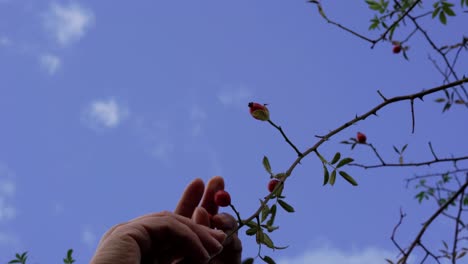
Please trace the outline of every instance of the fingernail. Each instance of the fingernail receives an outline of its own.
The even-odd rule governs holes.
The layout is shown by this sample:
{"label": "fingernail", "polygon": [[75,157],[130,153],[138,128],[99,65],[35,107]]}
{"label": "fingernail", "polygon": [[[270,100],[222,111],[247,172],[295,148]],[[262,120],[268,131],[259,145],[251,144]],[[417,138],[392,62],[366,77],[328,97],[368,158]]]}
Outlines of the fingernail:
{"label": "fingernail", "polygon": [[227,236],[223,231],[219,230],[212,229],[211,232],[212,236],[221,243],[223,243]]}
{"label": "fingernail", "polygon": [[221,247],[215,254],[215,256],[219,255],[223,250],[224,249],[221,245]]}

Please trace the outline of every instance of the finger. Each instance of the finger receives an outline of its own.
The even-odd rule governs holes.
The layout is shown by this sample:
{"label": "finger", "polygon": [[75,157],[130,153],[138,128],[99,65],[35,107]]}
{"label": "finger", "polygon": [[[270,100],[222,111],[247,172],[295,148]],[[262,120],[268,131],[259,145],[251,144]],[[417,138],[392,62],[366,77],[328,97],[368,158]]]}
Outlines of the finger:
{"label": "finger", "polygon": [[[209,257],[209,255],[218,252],[222,249],[222,246],[214,236],[214,232],[211,232],[209,228],[197,224],[187,218],[167,212],[164,212],[158,215],[150,216],[135,221],[129,224],[135,228],[142,227],[146,230],[147,234],[152,238],[153,248],[161,249],[164,248],[170,251],[175,251],[176,255],[183,255],[187,256],[194,261],[205,262]],[[145,238],[136,237],[137,240],[144,241]]]}
{"label": "finger", "polygon": [[192,220],[178,215],[174,215],[177,219],[178,220],[184,224],[185,224],[190,227],[199,234],[200,231],[204,238],[205,232],[207,232],[220,243],[223,243],[226,238],[226,234],[220,230],[216,230],[204,225],[198,224]]}
{"label": "finger", "polygon": [[212,226],[221,230],[226,231],[232,231],[236,229],[238,225],[238,223],[236,219],[231,215],[227,213],[222,213],[216,215],[212,217]]}
{"label": "finger", "polygon": [[[218,263],[230,264],[231,263],[240,263],[241,259],[242,248],[242,244],[236,232],[233,235],[226,239],[226,240],[223,244],[224,248],[222,253],[217,257]],[[221,230],[227,233],[230,233],[235,230],[238,226],[236,219],[231,215],[226,213],[216,215],[212,217],[212,226]]]}
{"label": "finger", "polygon": [[113,226],[103,235],[99,243],[98,244],[98,248],[99,246],[100,245],[104,243],[104,242],[116,229],[117,228],[123,225],[127,224],[127,222],[123,223],[121,223]]}
{"label": "finger", "polygon": [[217,214],[218,210],[218,206],[215,204],[214,200],[214,196],[216,192],[220,190],[224,190],[224,179],[220,176],[215,176],[208,182],[202,201],[201,206],[205,208],[209,214],[213,215]]}
{"label": "finger", "polygon": [[209,227],[211,226],[211,219],[210,221],[211,216],[206,210],[205,208],[201,207],[197,207],[195,210],[195,211],[192,218],[193,219],[195,223]]}
{"label": "finger", "polygon": [[[175,218],[179,221],[189,226],[198,225],[195,221],[189,218],[169,212],[157,212],[159,213],[146,214],[148,215],[141,216],[130,221],[131,222],[142,220],[148,218],[157,217],[165,215],[169,215]],[[221,242],[224,241],[225,237],[226,237],[224,233],[219,231],[220,230],[215,230],[205,225],[200,225],[198,226],[202,228],[207,232],[208,232],[216,239]],[[205,212],[207,211],[203,209]]]}
{"label": "finger", "polygon": [[197,178],[190,183],[186,188],[174,212],[175,213],[186,217],[191,218],[193,213],[195,209],[199,204],[204,192],[204,183],[201,179]]}
{"label": "finger", "polygon": [[[212,217],[212,227],[223,231],[227,234],[228,234],[235,230],[238,226],[238,224],[235,218],[231,215],[226,213],[221,213],[223,214],[218,214]],[[225,240],[225,244],[224,242],[225,247],[229,247],[231,251],[232,250],[236,252],[240,252],[242,250],[242,246],[240,240],[238,239],[237,232]]]}

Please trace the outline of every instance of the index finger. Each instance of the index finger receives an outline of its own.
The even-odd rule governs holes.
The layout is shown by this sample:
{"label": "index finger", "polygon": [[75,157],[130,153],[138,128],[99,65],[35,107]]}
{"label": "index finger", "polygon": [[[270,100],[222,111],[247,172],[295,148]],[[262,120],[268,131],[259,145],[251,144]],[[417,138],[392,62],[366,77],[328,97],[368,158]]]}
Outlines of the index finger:
{"label": "index finger", "polygon": [[191,219],[193,213],[195,209],[198,205],[203,195],[204,189],[204,183],[199,177],[190,183],[186,188],[174,212],[176,214],[184,216]]}
{"label": "index finger", "polygon": [[204,196],[203,197],[201,205],[203,207],[207,210],[209,214],[214,215],[218,213],[218,207],[215,203],[214,200],[214,196],[216,192],[220,190],[224,190],[224,179],[220,176],[216,176],[212,178],[211,178],[207,185]]}

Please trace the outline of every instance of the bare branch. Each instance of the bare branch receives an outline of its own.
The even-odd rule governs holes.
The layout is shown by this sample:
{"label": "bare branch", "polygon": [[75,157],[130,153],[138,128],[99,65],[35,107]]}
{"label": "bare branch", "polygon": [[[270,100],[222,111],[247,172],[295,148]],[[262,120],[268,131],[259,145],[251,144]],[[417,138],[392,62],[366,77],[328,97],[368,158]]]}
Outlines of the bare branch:
{"label": "bare branch", "polygon": [[404,256],[400,259],[401,263],[406,263],[407,260],[411,253],[414,249],[420,242],[423,235],[431,223],[459,196],[463,193],[468,186],[468,181],[466,181],[456,193],[441,206],[440,207],[423,225],[423,226],[414,240],[406,251],[403,255]]}
{"label": "bare branch", "polygon": [[415,163],[402,163],[404,164],[396,163],[388,163],[373,165],[366,165],[354,163],[351,163],[348,165],[353,166],[360,167],[366,169],[376,168],[385,167],[412,167],[423,166],[427,165],[428,166],[435,163],[444,162],[457,162],[461,160],[468,160],[468,156],[463,156],[461,157],[453,158],[435,159],[430,161]]}

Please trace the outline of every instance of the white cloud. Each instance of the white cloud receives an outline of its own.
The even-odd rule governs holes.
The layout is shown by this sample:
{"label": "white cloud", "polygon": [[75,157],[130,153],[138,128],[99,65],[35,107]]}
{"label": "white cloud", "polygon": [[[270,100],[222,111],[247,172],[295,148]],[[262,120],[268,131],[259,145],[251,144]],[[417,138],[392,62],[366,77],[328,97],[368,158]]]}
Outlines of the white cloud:
{"label": "white cloud", "polygon": [[19,238],[15,235],[9,233],[1,232],[0,233],[0,245],[15,246],[17,246],[19,243]]}
{"label": "white cloud", "polygon": [[249,98],[253,97],[252,96],[252,92],[246,88],[244,87],[239,87],[235,89],[232,89],[224,90],[218,93],[218,99],[223,105],[228,106],[241,106],[245,105],[246,108],[249,101]]}
{"label": "white cloud", "polygon": [[89,247],[94,247],[96,244],[96,235],[88,228],[84,228],[81,234],[81,241],[86,245]]}
{"label": "white cloud", "polygon": [[16,216],[16,209],[10,201],[14,196],[16,192],[16,185],[12,178],[14,177],[14,173],[4,164],[0,163],[0,222],[14,219]]}
{"label": "white cloud", "polygon": [[193,136],[197,136],[201,134],[202,132],[202,121],[206,119],[207,118],[207,114],[206,113],[201,107],[197,105],[193,105],[189,110],[189,114],[190,118],[192,121],[192,129],[191,131]]}
{"label": "white cloud", "polygon": [[0,36],[0,46],[8,46],[12,44],[12,42],[8,37],[4,36]]}
{"label": "white cloud", "polygon": [[50,75],[54,75],[61,66],[61,60],[58,56],[50,54],[44,54],[40,56],[40,63],[43,69],[47,71]]}
{"label": "white cloud", "polygon": [[193,105],[190,110],[190,116],[191,120],[197,121],[199,120],[203,120],[207,118],[207,114],[206,113],[201,107],[197,105]]}
{"label": "white cloud", "polygon": [[98,130],[102,128],[114,128],[118,126],[121,122],[127,118],[129,114],[129,110],[125,107],[118,103],[114,98],[111,98],[107,100],[97,100],[92,102],[85,110],[83,114],[83,119],[90,127]]}
{"label": "white cloud", "polygon": [[15,218],[16,214],[16,209],[10,204],[2,197],[0,197],[0,221],[9,220],[11,220]]}
{"label": "white cloud", "polygon": [[63,45],[67,45],[77,41],[83,37],[90,26],[94,23],[95,17],[92,11],[82,7],[76,3],[71,3],[68,5],[60,5],[55,3],[50,5],[50,8],[43,18],[43,22],[46,29],[50,31],[59,44]]}
{"label": "white cloud", "polygon": [[395,255],[395,252],[391,252],[383,249],[369,247],[362,250],[344,251],[329,247],[323,247],[321,248],[313,249],[305,252],[301,255],[289,258],[282,258],[277,261],[278,264],[309,264],[313,263],[328,264],[371,264],[386,263],[385,258],[393,259]]}
{"label": "white cloud", "polygon": [[154,157],[161,161],[168,162],[169,162],[169,157],[174,151],[174,146],[172,143],[168,142],[161,142],[152,148],[151,153]]}
{"label": "white cloud", "polygon": [[15,184],[12,180],[8,179],[0,179],[0,198],[1,196],[12,197],[15,193],[16,189],[16,185]]}
{"label": "white cloud", "polygon": [[135,132],[138,139],[140,139],[146,152],[150,155],[166,165],[171,165],[171,158],[176,149],[175,142],[173,139],[173,131],[171,131],[172,126],[170,125],[171,119],[167,115],[167,113],[157,112],[160,117],[152,117],[149,119],[142,116],[137,116],[133,118]]}
{"label": "white cloud", "polygon": [[63,203],[59,202],[55,201],[57,202],[54,202],[52,206],[53,206],[53,213],[57,215],[58,215],[64,212],[65,209]]}

